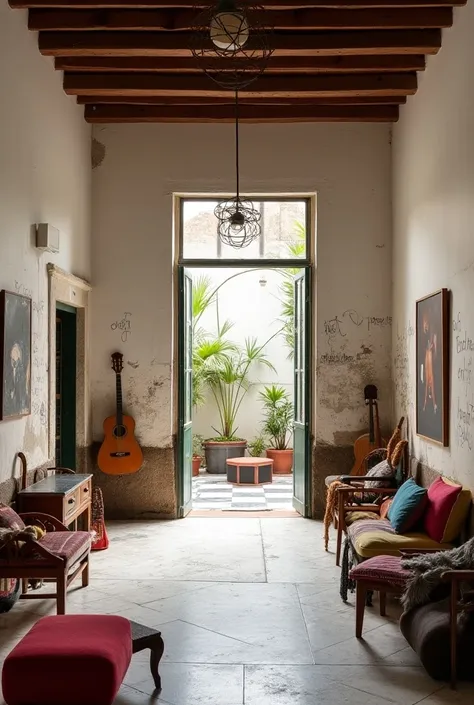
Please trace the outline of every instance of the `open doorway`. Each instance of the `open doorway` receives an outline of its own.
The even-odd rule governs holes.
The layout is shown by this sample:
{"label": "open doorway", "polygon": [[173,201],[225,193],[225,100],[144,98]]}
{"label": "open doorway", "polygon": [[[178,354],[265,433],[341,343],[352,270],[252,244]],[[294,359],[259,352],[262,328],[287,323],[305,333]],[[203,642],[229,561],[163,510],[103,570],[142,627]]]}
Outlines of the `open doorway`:
{"label": "open doorway", "polygon": [[179,515],[184,516],[192,509],[203,511],[297,511],[304,516],[309,516],[310,501],[311,319],[310,199],[302,198],[274,199],[253,197],[261,213],[262,233],[246,250],[234,250],[218,241],[214,211],[217,200],[181,197],[180,202],[180,246],[178,318],[179,390],[178,458]]}
{"label": "open doorway", "polygon": [[56,357],[55,372],[56,376],[55,461],[57,467],[76,469],[76,357],[77,335],[77,322],[76,309],[71,306],[58,302],[56,306]]}

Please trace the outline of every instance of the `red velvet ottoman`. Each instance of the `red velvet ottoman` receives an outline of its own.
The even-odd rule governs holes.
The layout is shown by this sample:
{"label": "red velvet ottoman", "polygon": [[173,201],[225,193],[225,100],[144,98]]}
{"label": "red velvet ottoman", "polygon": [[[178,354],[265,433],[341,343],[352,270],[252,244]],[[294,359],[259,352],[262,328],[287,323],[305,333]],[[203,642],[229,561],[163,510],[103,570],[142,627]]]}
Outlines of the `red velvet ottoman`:
{"label": "red velvet ottoman", "polygon": [[47,617],[39,620],[7,657],[4,663],[2,674],[2,685],[4,698],[7,705],[111,705],[121,685],[131,660],[132,652],[131,626],[129,620],[118,616],[102,615],[69,615]]}

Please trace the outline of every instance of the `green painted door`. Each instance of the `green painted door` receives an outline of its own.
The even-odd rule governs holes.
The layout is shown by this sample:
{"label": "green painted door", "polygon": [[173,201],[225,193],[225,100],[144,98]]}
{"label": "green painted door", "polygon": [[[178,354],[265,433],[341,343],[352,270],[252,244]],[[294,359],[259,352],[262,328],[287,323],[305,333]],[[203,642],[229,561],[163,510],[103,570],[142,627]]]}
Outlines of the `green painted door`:
{"label": "green painted door", "polygon": [[58,303],[56,313],[56,443],[55,462],[57,467],[65,467],[76,470],[76,309],[65,304]]}
{"label": "green painted door", "polygon": [[310,516],[311,508],[311,447],[310,434],[311,400],[311,379],[310,366],[311,338],[309,324],[310,320],[310,269],[305,269],[295,277],[294,284],[295,347],[294,352],[294,431],[293,446],[294,450],[293,473],[293,505],[296,510],[305,517]]}
{"label": "green painted door", "polygon": [[179,364],[179,393],[178,416],[179,421],[178,436],[178,517],[184,517],[192,508],[192,373],[192,279],[189,271],[179,267],[179,322],[178,348]]}

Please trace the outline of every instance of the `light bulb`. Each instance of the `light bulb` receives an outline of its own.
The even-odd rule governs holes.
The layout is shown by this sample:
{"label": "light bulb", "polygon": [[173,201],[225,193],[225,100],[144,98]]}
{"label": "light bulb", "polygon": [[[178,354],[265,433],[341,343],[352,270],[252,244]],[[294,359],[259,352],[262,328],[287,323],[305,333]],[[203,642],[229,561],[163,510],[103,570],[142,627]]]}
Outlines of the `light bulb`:
{"label": "light bulb", "polygon": [[210,38],[214,45],[219,49],[226,51],[233,52],[242,48],[248,40],[249,34],[249,26],[247,20],[243,14],[239,12],[220,12],[212,17],[210,24]]}

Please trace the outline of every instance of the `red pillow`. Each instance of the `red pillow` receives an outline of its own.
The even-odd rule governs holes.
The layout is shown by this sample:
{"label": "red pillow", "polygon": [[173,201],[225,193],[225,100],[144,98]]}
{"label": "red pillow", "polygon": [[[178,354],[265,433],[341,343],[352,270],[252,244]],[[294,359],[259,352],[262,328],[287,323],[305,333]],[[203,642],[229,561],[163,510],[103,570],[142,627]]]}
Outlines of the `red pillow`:
{"label": "red pillow", "polygon": [[447,523],[452,509],[462,489],[461,485],[449,485],[443,482],[442,478],[437,478],[429,488],[427,495],[428,499],[424,517],[424,528],[429,537],[437,542],[441,543],[445,529]]}

